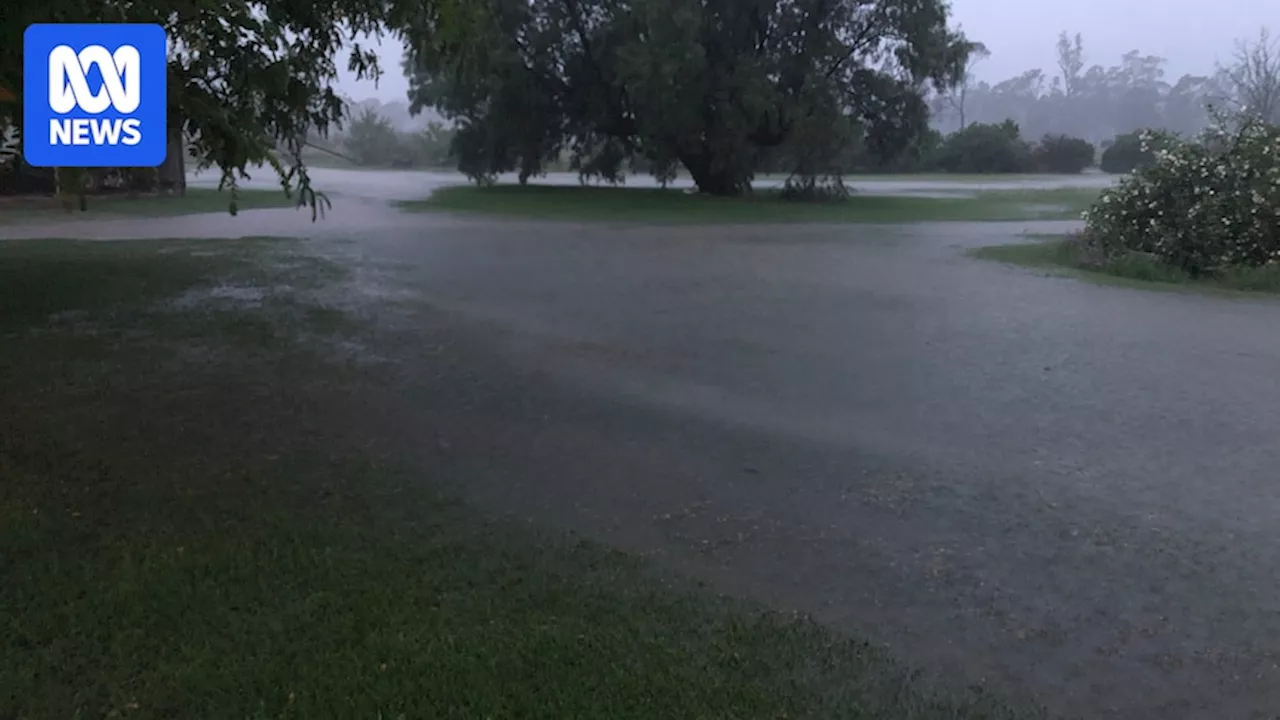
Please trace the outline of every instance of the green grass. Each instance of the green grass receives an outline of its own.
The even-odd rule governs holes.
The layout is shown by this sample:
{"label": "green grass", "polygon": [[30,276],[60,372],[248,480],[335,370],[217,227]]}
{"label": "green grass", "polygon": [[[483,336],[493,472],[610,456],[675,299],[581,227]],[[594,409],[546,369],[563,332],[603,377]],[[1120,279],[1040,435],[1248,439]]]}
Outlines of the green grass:
{"label": "green grass", "polygon": [[1036,238],[1035,242],[978,248],[970,253],[974,257],[1028,267],[1066,273],[1099,283],[1154,290],[1223,293],[1280,293],[1280,268],[1274,266],[1254,269],[1245,268],[1210,277],[1196,278],[1180,269],[1140,254],[1110,260],[1100,264],[1084,261],[1075,237],[1049,236],[1029,236]]}
{"label": "green grass", "polygon": [[[849,182],[872,183],[877,181],[892,182],[925,182],[968,183],[980,184],[986,183],[1028,181],[1051,182],[1076,179],[1082,176],[1078,174],[1004,174],[923,172],[921,173],[889,173],[881,174],[875,173],[857,174],[846,176]],[[785,175],[771,175],[767,177],[785,180]]]}
{"label": "green grass", "polygon": [[[88,198],[86,211],[82,212],[75,206],[69,213],[53,198],[41,198],[24,201],[22,206],[0,206],[0,223],[55,219],[74,219],[90,216],[169,216],[228,211],[231,200],[230,192],[210,188],[190,187],[184,196],[142,196],[132,199],[122,195],[92,196]],[[297,202],[278,189],[242,189],[237,192],[236,204],[238,210],[286,207],[294,207]]]}
{"label": "green grass", "polygon": [[[58,239],[6,241],[0,248],[0,306],[6,309],[0,316],[0,331],[36,326],[58,313],[90,311],[113,314],[114,322],[121,322],[123,313],[140,311],[149,299],[175,296],[187,289],[229,283],[247,283],[251,286],[266,286],[284,281],[286,276],[270,262],[276,255],[296,246],[296,241],[266,238],[248,238],[239,240],[146,240],[123,242],[90,242]],[[300,289],[335,280],[338,269],[313,259],[302,257],[292,259],[288,280]]]}
{"label": "green grass", "polygon": [[1077,218],[1101,192],[1095,189],[1067,189],[981,192],[970,197],[961,196],[943,198],[855,195],[844,201],[818,202],[787,202],[772,192],[760,191],[745,198],[724,198],[685,194],[677,190],[588,187],[498,185],[493,187],[455,186],[438,189],[428,199],[401,203],[408,210],[491,214],[503,216],[557,220],[677,223],[850,222],[892,223],[924,221],[979,221]]}
{"label": "green grass", "polygon": [[[296,241],[0,242],[0,398],[0,640],[0,717],[9,718],[483,718],[1014,718],[990,698],[926,693],[883,652],[808,622],[710,596],[613,551],[488,520],[431,492],[432,472],[386,449],[368,408],[393,391],[376,371],[334,359],[331,341],[366,342],[368,327],[329,304],[349,275],[340,267],[303,255]],[[257,302],[237,302],[208,293],[226,287],[259,289]]]}

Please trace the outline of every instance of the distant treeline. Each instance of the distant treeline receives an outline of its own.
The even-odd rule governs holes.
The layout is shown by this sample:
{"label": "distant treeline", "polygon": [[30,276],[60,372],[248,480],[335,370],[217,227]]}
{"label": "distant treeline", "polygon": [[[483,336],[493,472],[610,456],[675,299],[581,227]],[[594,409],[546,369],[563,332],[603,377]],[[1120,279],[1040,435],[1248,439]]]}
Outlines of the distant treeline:
{"label": "distant treeline", "polygon": [[1271,124],[1280,124],[1280,40],[1263,28],[1255,38],[1240,39],[1225,63],[1201,73],[1172,78],[1166,76],[1166,59],[1133,51],[1122,56],[1116,65],[1086,64],[1084,37],[1062,33],[1057,43],[1057,68],[1050,72],[1036,68],[999,82],[975,81],[972,75],[988,55],[983,49],[970,57],[967,78],[954,92],[931,97],[932,126],[946,134],[973,123],[996,124],[1012,119],[1029,138],[1060,134],[1082,138],[1096,144],[1146,128],[1164,129],[1188,138],[1211,124],[1211,107],[1230,111],[1245,106]]}
{"label": "distant treeline", "polygon": [[366,106],[358,109],[339,131],[330,133],[327,137],[309,137],[303,156],[311,164],[350,164],[361,167],[378,168],[406,168],[429,169],[451,167],[450,148],[454,132],[440,122],[429,122],[423,126],[402,129],[377,110]]}
{"label": "distant treeline", "polygon": [[[945,136],[936,130],[929,130],[922,139],[888,165],[877,163],[873,157],[854,149],[838,164],[845,174],[935,172],[966,173],[1079,173],[1101,162],[1103,171],[1128,173],[1139,160],[1136,135],[1127,134],[1106,141],[1098,148],[1085,139],[1063,135],[1046,135],[1035,141],[1025,140],[1015,122],[1008,120],[998,124],[974,123]],[[367,108],[349,122],[344,130],[327,138],[312,138],[308,160],[322,165],[337,162],[372,168],[441,169],[457,165],[450,148],[455,132],[437,121],[413,131],[399,130],[375,111]],[[762,173],[784,173],[795,164],[783,149],[761,161]],[[568,155],[547,164],[547,170],[564,171],[572,170]],[[633,163],[632,172],[647,174],[650,170],[641,159]]]}
{"label": "distant treeline", "polygon": [[[1086,65],[1083,37],[1060,34],[1056,73],[1034,68],[1001,82],[975,81],[972,73],[988,55],[980,43],[965,67],[965,79],[954,91],[928,96],[929,128],[889,153],[878,151],[873,138],[863,137],[865,126],[854,121],[834,132],[852,141],[834,144],[843,149],[819,158],[825,172],[1075,173],[1096,165],[1109,172],[1127,172],[1141,161],[1136,134],[1140,129],[1161,129],[1189,138],[1210,124],[1213,108],[1247,107],[1267,122],[1280,124],[1280,42],[1262,29],[1256,39],[1240,41],[1228,62],[1201,75],[1188,74],[1171,81],[1165,78],[1165,59],[1132,51],[1112,65]],[[328,139],[328,148],[359,165],[375,167],[459,167],[458,153],[470,157],[470,164],[496,148],[474,132],[459,143],[456,130],[434,121],[424,125],[413,114],[420,104],[364,102],[353,105],[353,115],[343,132]],[[809,162],[799,154],[812,151],[794,144],[750,149],[756,173],[791,173]],[[575,170],[574,146],[551,147],[538,165],[544,170]],[[633,152],[627,162],[632,172],[651,172],[653,161]]]}

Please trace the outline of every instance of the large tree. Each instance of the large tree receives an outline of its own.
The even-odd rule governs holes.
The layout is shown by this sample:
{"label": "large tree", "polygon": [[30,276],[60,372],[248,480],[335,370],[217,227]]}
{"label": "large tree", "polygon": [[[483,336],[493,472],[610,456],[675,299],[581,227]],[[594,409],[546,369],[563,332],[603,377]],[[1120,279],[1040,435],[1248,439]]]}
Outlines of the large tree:
{"label": "large tree", "polygon": [[218,167],[229,184],[263,163],[277,170],[286,188],[296,190],[314,210],[317,200],[298,154],[307,132],[323,132],[345,117],[345,102],[331,90],[341,62],[361,77],[374,77],[379,71],[374,53],[354,41],[367,34],[430,21],[437,34],[429,41],[445,52],[464,34],[471,9],[482,9],[476,0],[198,0],[97,0],[6,0],[0,15],[0,86],[22,97],[22,38],[27,24],[54,22],[120,22],[159,23],[170,37],[168,98],[171,131],[186,133],[197,167]]}
{"label": "large tree", "polygon": [[835,171],[829,164],[852,142],[863,142],[872,154],[890,158],[927,130],[926,90],[952,88],[961,77],[972,45],[949,26],[946,0],[486,0],[487,22],[464,53],[440,51],[433,22],[408,23],[406,62],[415,107],[431,107],[460,122],[456,143],[461,169],[479,180],[517,169],[523,178],[539,173],[547,161],[567,150],[581,172],[617,180],[633,158],[667,176],[677,163],[686,169],[703,192],[719,194],[742,193],[765,158],[787,158],[792,170],[811,176]]}
{"label": "large tree", "polygon": [[959,81],[952,88],[941,88],[931,94],[929,101],[931,114],[946,113],[958,116],[959,129],[963,129],[967,126],[966,117],[966,104],[969,90],[975,83],[974,70],[977,64],[991,56],[990,50],[982,42],[972,42],[961,72]]}
{"label": "large tree", "polygon": [[1218,70],[1225,78],[1224,84],[1237,104],[1251,114],[1268,123],[1280,124],[1280,37],[1273,37],[1268,28],[1263,27],[1254,40],[1238,40],[1230,63]]}

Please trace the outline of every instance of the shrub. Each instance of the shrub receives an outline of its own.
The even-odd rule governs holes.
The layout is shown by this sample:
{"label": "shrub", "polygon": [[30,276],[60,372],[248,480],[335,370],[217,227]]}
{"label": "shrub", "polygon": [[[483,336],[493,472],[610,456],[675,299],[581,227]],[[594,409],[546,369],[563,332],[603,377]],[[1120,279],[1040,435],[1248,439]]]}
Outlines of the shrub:
{"label": "shrub", "polygon": [[780,193],[780,197],[785,200],[818,202],[846,200],[850,195],[850,190],[841,177],[833,174],[828,174],[821,176],[810,176],[793,175],[786,180]]}
{"label": "shrub", "polygon": [[366,109],[351,120],[340,140],[342,149],[350,160],[359,166],[402,168],[440,168],[449,166],[453,158],[453,141],[456,131],[438,122],[431,122],[424,127],[409,131],[399,130],[385,117],[370,109]]}
{"label": "shrub", "polygon": [[0,118],[0,168],[6,165],[21,156],[21,143],[20,132],[16,124]]}
{"label": "shrub", "polygon": [[1280,128],[1250,118],[1220,118],[1195,141],[1184,141],[1171,134],[1147,131],[1140,136],[1141,150],[1153,158],[1116,187],[1103,193],[1097,204],[1086,213],[1085,239],[1105,258],[1115,258],[1132,253],[1147,253],[1194,276],[1214,275],[1280,264]]}
{"label": "shrub", "polygon": [[453,131],[439,123],[433,122],[414,133],[403,134],[402,142],[407,146],[409,158],[413,166],[429,168],[447,167],[451,161],[451,144]]}
{"label": "shrub", "polygon": [[1049,173],[1078,174],[1094,163],[1095,147],[1086,140],[1065,135],[1046,135],[1037,145],[1033,152],[1033,161],[1038,171]]}
{"label": "shrub", "polygon": [[1104,150],[1100,159],[1100,167],[1104,172],[1114,174],[1123,174],[1132,172],[1139,167],[1147,165],[1152,161],[1152,154],[1144,151],[1140,133],[1129,133],[1116,136]]}
{"label": "shrub", "polygon": [[872,163],[867,169],[873,172],[907,173],[918,172],[927,172],[939,169],[937,165],[937,160],[945,139],[940,132],[932,128],[926,128],[921,134],[914,136],[900,153],[890,159]]}
{"label": "shrub", "polygon": [[396,159],[405,156],[404,144],[391,122],[372,110],[366,109],[351,121],[343,142],[345,150],[358,165],[388,167]]}
{"label": "shrub", "polygon": [[936,161],[939,168],[947,172],[962,173],[1011,173],[1028,172],[1032,169],[1031,148],[1021,137],[1016,123],[1007,120],[1000,124],[972,124],[948,136],[939,148]]}

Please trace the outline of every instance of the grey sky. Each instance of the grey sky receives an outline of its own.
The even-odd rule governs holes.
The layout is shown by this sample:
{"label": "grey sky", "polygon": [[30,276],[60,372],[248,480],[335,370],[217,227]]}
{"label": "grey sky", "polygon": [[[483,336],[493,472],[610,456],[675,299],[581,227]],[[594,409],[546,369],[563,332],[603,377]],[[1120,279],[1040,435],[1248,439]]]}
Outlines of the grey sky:
{"label": "grey sky", "polygon": [[[1019,0],[952,0],[954,21],[971,37],[987,44],[993,55],[974,68],[978,78],[991,81],[1005,78],[1037,66],[1051,74],[1056,73],[1056,40],[1060,31],[1083,33],[1086,65],[1115,64],[1126,51],[1133,50],[1168,58],[1167,72],[1174,78],[1185,73],[1211,71],[1215,60],[1229,57],[1235,38],[1254,37],[1262,25],[1280,33],[1280,0],[1216,0],[1189,13],[1191,4],[1183,0],[1072,0],[1054,3]],[[371,82],[358,82],[344,76],[339,90],[357,99],[376,97],[384,101],[405,100],[407,85],[399,70],[401,51],[398,41],[382,43],[382,61],[388,72],[375,89]]]}
{"label": "grey sky", "polygon": [[1003,79],[1035,66],[1056,75],[1056,41],[1060,31],[1083,34],[1086,66],[1115,64],[1124,53],[1134,49],[1169,60],[1166,69],[1170,76],[1211,71],[1215,60],[1227,60],[1236,38],[1255,36],[1262,25],[1280,32],[1280,3],[1275,0],[1219,0],[1193,5],[1185,0],[1070,0],[1066,2],[1020,2],[1016,0],[953,0],[953,17],[968,35],[987,44],[993,55],[974,69],[982,80]]}

